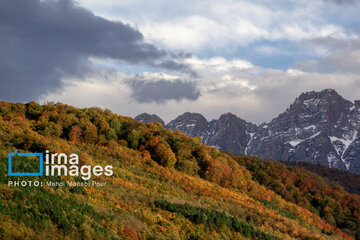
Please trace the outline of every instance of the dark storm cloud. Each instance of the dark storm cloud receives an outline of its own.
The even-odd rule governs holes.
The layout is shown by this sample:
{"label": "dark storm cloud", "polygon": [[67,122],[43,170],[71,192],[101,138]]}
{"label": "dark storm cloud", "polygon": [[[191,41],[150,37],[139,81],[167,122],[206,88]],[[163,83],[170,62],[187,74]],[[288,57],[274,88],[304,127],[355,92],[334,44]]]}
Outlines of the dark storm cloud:
{"label": "dark storm cloud", "polygon": [[96,16],[92,12],[77,6],[70,0],[49,1],[31,0],[13,0],[9,1],[0,1],[0,100],[27,101],[32,100],[49,91],[57,90],[61,85],[61,78],[67,76],[75,76],[80,77],[89,72],[92,67],[88,59],[90,56],[102,58],[109,58],[132,64],[144,64],[195,75],[188,65],[183,63],[184,54],[171,54],[152,45],[144,42],[144,37],[139,31],[121,22],[115,22]]}
{"label": "dark storm cloud", "polygon": [[195,83],[190,81],[186,81],[178,79],[172,81],[161,79],[155,81],[151,80],[144,80],[137,78],[128,80],[128,83],[132,90],[132,98],[141,103],[148,103],[152,102],[161,103],[165,103],[166,101],[173,100],[179,101],[183,99],[194,100],[198,99],[200,93]]}

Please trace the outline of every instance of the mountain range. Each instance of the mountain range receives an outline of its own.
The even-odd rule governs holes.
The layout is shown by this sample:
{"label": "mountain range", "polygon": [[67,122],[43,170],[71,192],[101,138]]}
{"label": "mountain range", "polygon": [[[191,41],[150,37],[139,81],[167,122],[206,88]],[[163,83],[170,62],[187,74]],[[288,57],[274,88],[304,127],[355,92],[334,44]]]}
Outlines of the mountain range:
{"label": "mountain range", "polygon": [[137,121],[148,123],[159,122],[166,128],[182,132],[192,137],[200,137],[203,143],[217,148],[223,151],[239,154],[247,154],[276,160],[314,163],[360,174],[360,100],[353,102],[345,99],[333,89],[326,89],[319,92],[314,91],[303,93],[282,113],[269,122],[258,125],[246,121],[231,113],[222,114],[217,120],[208,121],[205,117],[198,113],[191,113],[187,112],[166,124],[157,116],[144,113],[136,117]]}
{"label": "mountain range", "polygon": [[[66,240],[81,239],[126,240],[175,239],[199,240],[234,239],[276,240],[285,239],[314,240],[360,240],[360,214],[359,177],[355,174],[310,164],[304,165],[293,162],[272,161],[249,155],[238,155],[220,151],[216,148],[202,144],[199,138],[188,137],[184,133],[163,128],[159,123],[146,124],[96,107],[82,109],[59,103],[48,103],[41,105],[35,102],[25,103],[0,102],[0,239],[59,239]],[[78,167],[89,169],[77,176],[60,171],[55,176],[46,174],[41,176],[11,175],[9,169],[14,173],[41,173],[41,168],[34,158],[15,157],[9,162],[9,153],[42,153],[46,156],[78,155]],[[255,127],[229,115],[223,117],[223,122],[213,122],[211,126],[216,131],[229,125],[235,127],[239,132],[244,129],[231,122],[245,123],[246,131]],[[113,175],[97,174],[100,166],[112,166]],[[92,173],[89,181],[81,178],[88,172]],[[223,132],[224,136],[231,132]]]}

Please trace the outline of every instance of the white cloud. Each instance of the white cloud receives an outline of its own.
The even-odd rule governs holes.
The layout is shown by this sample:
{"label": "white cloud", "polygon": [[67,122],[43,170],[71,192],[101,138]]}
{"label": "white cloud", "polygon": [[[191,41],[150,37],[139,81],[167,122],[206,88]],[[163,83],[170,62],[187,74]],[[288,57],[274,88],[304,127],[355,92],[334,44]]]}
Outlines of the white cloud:
{"label": "white cloud", "polygon": [[280,38],[284,38],[297,41],[300,40],[316,38],[321,37],[332,37],[340,39],[344,39],[349,38],[351,37],[347,35],[342,27],[333,25],[326,24],[318,25],[310,24],[306,25],[297,23],[292,23],[294,24],[286,24],[281,26],[281,29],[279,35]]}
{"label": "white cloud", "polygon": [[[199,16],[188,16],[156,23],[152,22],[148,22],[140,26],[140,29],[147,39],[153,42],[159,43],[171,48],[176,49],[196,50],[212,43],[217,43],[223,39],[223,34],[226,33],[222,26],[210,19]],[[210,28],[214,31],[209,31]]]}
{"label": "white cloud", "polygon": [[297,69],[294,69],[291,68],[287,69],[286,73],[291,76],[299,76],[303,74],[304,74],[304,72]]}
{"label": "white cloud", "polygon": [[[285,3],[277,0],[265,1],[239,1],[235,0],[219,1],[212,0],[206,1],[197,0],[175,1],[162,0],[146,1],[108,1],[102,2],[91,0],[79,0],[80,4],[93,10],[98,14],[112,19],[129,22],[138,27],[148,40],[172,49],[182,49],[186,51],[198,52],[209,49],[228,48],[235,46],[244,46],[257,41],[267,40],[271,41],[284,40],[296,41],[320,37],[331,37],[339,39],[349,39],[359,36],[355,32],[344,28],[341,23],[337,24],[337,20],[347,19],[346,11],[352,11],[351,7],[344,7],[342,12],[338,11],[339,6],[321,1],[289,1]],[[337,9],[337,19],[329,19],[329,14],[333,14]]]}
{"label": "white cloud", "polygon": [[221,73],[225,73],[232,70],[242,70],[252,68],[253,66],[251,63],[245,60],[240,59],[236,59],[228,60],[222,57],[216,56],[218,57],[213,57],[206,59],[200,59],[196,57],[192,57],[185,60],[186,62],[187,63],[193,67],[193,69],[203,75],[217,74]]}

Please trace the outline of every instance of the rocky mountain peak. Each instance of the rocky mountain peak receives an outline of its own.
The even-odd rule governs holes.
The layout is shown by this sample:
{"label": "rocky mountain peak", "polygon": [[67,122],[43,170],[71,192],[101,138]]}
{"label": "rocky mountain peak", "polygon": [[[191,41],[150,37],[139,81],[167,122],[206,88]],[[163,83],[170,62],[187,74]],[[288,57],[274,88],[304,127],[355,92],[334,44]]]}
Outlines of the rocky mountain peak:
{"label": "rocky mountain peak", "polygon": [[260,126],[256,132],[253,140],[248,147],[248,153],[259,156],[273,159],[289,161],[302,161],[316,163],[347,170],[352,168],[355,173],[360,166],[360,157],[355,161],[351,157],[345,157],[352,154],[348,153],[356,150],[351,150],[356,142],[360,128],[360,114],[353,110],[356,108],[353,102],[346,100],[333,89],[326,89],[319,92],[314,91],[310,92],[302,93],[287,110],[269,123]]}
{"label": "rocky mountain peak", "polygon": [[144,113],[140,114],[134,118],[136,120],[140,122],[149,123],[153,123],[158,122],[163,126],[165,126],[165,124],[163,120],[158,116],[154,114],[153,114]]}
{"label": "rocky mountain peak", "polygon": [[337,126],[341,126],[347,123],[350,110],[354,108],[354,104],[340,96],[334,89],[326,89],[319,92],[312,91],[301,94],[287,110],[269,123],[270,127],[273,127],[275,131],[286,131],[292,128],[303,128],[315,125],[326,131],[330,134],[336,134],[333,130],[335,125]]}
{"label": "rocky mountain peak", "polygon": [[221,127],[231,126],[235,124],[235,125],[241,120],[237,116],[231,113],[225,113],[227,114],[222,114],[219,118],[217,122],[220,128]]}
{"label": "rocky mountain peak", "polygon": [[341,95],[340,95],[333,89],[325,89],[321,91],[312,91],[301,93],[298,99],[303,100],[316,99],[320,99],[331,98],[329,99],[341,98],[343,99]]}
{"label": "rocky mountain peak", "polygon": [[219,121],[221,119],[226,120],[235,119],[239,119],[237,118],[239,117],[234,114],[229,112],[224,114],[223,114],[219,117]]}
{"label": "rocky mountain peak", "polygon": [[207,131],[208,122],[204,116],[198,113],[194,113],[186,112],[185,113],[179,116],[166,125],[166,127],[175,131],[179,130],[190,136],[199,136],[203,135],[203,133]]}
{"label": "rocky mountain peak", "polygon": [[336,108],[336,107],[340,110],[348,108],[352,106],[354,104],[347,100],[346,100],[333,89],[326,89],[319,92],[314,91],[302,93],[295,101],[290,107],[291,108],[295,108],[300,107],[304,109],[317,111],[318,110],[323,108],[327,108],[331,107]]}
{"label": "rocky mountain peak", "polygon": [[234,114],[230,113],[225,113],[227,114],[222,114],[216,122],[216,125],[220,128],[230,127],[230,128],[239,126],[243,126],[246,132],[247,129],[248,131],[249,132],[253,132],[255,131],[257,127],[256,125],[249,122],[247,122]]}
{"label": "rocky mountain peak", "polygon": [[231,113],[227,113],[221,115],[218,120],[214,120],[210,122],[208,129],[208,133],[207,138],[204,139],[204,143],[217,147],[225,151],[230,151],[236,153],[244,153],[248,144],[256,130],[257,126],[251,123],[249,123],[235,115]]}
{"label": "rocky mountain peak", "polygon": [[194,120],[205,121],[207,122],[206,118],[202,115],[198,113],[194,113],[186,112],[185,113],[177,117],[177,119],[181,119]]}

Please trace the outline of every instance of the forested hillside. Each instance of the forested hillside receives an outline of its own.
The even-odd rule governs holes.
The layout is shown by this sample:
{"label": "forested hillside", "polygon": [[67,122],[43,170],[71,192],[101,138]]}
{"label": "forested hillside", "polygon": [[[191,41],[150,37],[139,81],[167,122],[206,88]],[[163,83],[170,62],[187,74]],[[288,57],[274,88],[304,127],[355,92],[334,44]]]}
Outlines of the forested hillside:
{"label": "forested hillside", "polygon": [[[0,102],[0,146],[1,152],[0,179],[0,239],[360,239],[360,196],[345,191],[343,187],[304,169],[244,155],[237,156],[221,152],[215,148],[203,145],[199,138],[191,138],[180,132],[164,129],[161,124],[149,124],[141,123],[99,108],[79,109],[68,105],[49,103],[42,106],[34,102],[23,104]],[[20,187],[8,186],[8,180],[24,180],[24,177],[7,177],[7,152],[29,152],[78,153],[82,165],[111,164],[114,168],[114,176],[94,176],[92,180],[108,183],[103,187]],[[32,180],[51,181],[81,180],[70,177],[25,177]]]}
{"label": "forested hillside", "polygon": [[284,164],[297,167],[304,168],[309,171],[313,172],[319,175],[328,179],[328,180],[336,182],[345,188],[346,191],[360,195],[360,175],[332,168],[330,168],[317,164],[308,163],[300,162],[283,162]]}

